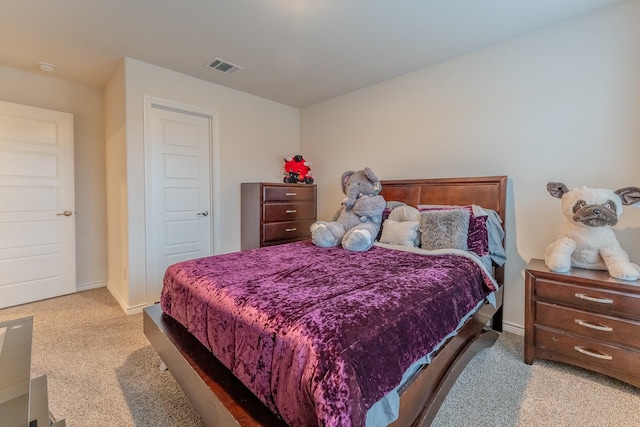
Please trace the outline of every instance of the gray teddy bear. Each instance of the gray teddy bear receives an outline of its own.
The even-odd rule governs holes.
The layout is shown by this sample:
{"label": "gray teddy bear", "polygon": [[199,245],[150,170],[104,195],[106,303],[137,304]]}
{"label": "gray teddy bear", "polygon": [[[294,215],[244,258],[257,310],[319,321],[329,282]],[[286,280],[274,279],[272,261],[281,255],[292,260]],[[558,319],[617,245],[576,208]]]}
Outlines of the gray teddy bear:
{"label": "gray teddy bear", "polygon": [[340,208],[330,222],[318,221],[311,225],[310,229],[313,243],[320,247],[334,247],[341,243],[344,249],[352,251],[365,251],[371,248],[380,229],[382,214],[386,206],[386,201],[379,193],[381,189],[381,182],[368,166],[363,170],[345,172],[342,176],[342,189],[346,196]]}

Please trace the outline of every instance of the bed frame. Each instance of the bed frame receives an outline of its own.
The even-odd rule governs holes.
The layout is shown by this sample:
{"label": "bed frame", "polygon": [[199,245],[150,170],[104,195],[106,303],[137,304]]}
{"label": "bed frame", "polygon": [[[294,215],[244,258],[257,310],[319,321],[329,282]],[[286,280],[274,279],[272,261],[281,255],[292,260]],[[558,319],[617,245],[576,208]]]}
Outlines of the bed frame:
{"label": "bed frame", "polygon": [[[159,303],[144,309],[143,320],[144,333],[167,367],[208,426],[223,427],[283,427],[287,425],[271,412],[223,365],[181,325],[161,311]],[[500,286],[497,296],[497,309],[487,303],[468,320],[458,334],[449,340],[440,350],[429,365],[421,369],[400,391],[400,418],[391,426],[426,426],[430,424],[455,381],[469,361],[481,350],[494,344],[502,327],[502,302],[504,267],[495,266],[493,272]],[[496,211],[505,224],[507,176],[502,176],[382,181],[382,194],[387,201],[401,201],[413,206],[420,204],[477,205]]]}

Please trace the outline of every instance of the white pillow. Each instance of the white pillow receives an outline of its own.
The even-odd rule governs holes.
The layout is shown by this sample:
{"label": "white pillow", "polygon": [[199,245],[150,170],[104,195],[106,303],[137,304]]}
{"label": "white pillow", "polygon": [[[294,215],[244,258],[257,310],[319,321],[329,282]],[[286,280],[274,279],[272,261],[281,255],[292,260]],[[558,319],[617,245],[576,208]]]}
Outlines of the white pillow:
{"label": "white pillow", "polygon": [[414,207],[407,205],[394,208],[389,214],[388,219],[398,222],[411,221],[420,221],[420,211]]}
{"label": "white pillow", "polygon": [[408,221],[398,222],[387,218],[383,224],[382,233],[380,238],[380,242],[383,243],[408,246],[417,246],[416,242],[418,239],[418,232],[420,224],[419,221]]}

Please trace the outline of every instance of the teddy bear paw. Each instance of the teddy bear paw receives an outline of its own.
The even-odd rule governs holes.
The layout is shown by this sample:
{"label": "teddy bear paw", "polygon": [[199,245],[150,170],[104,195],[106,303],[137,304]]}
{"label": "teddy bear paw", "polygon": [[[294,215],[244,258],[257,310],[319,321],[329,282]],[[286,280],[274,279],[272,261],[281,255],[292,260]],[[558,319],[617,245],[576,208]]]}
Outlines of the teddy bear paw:
{"label": "teddy bear paw", "polygon": [[628,262],[621,262],[614,265],[610,267],[608,267],[609,273],[612,277],[623,280],[633,281],[640,278],[640,267],[634,263]]}
{"label": "teddy bear paw", "polygon": [[569,262],[562,262],[558,260],[550,258],[545,258],[545,263],[548,268],[552,271],[557,272],[564,273],[569,271],[571,267],[571,263]]}
{"label": "teddy bear paw", "polygon": [[338,240],[331,231],[325,224],[314,224],[310,228],[312,241],[316,246],[323,247],[333,247],[338,244]]}
{"label": "teddy bear paw", "polygon": [[343,248],[353,251],[366,251],[372,246],[373,242],[373,237],[368,230],[356,230],[352,233],[351,233],[343,243]]}

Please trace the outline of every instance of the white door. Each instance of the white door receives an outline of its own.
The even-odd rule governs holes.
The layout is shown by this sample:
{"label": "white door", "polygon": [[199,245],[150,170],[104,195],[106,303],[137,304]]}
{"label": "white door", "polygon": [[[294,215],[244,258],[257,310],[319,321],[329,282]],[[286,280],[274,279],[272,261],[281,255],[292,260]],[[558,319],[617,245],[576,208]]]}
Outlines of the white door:
{"label": "white door", "polygon": [[73,118],[70,114],[0,101],[0,308],[76,292],[75,265],[75,210],[74,193]]}
{"label": "white door", "polygon": [[183,111],[179,111],[152,103],[147,109],[147,128],[148,136],[145,143],[147,161],[148,181],[146,185],[147,203],[147,239],[148,245],[147,300],[150,304],[159,300],[165,270],[171,264],[190,259],[212,255],[210,154],[211,148],[211,117]]}

